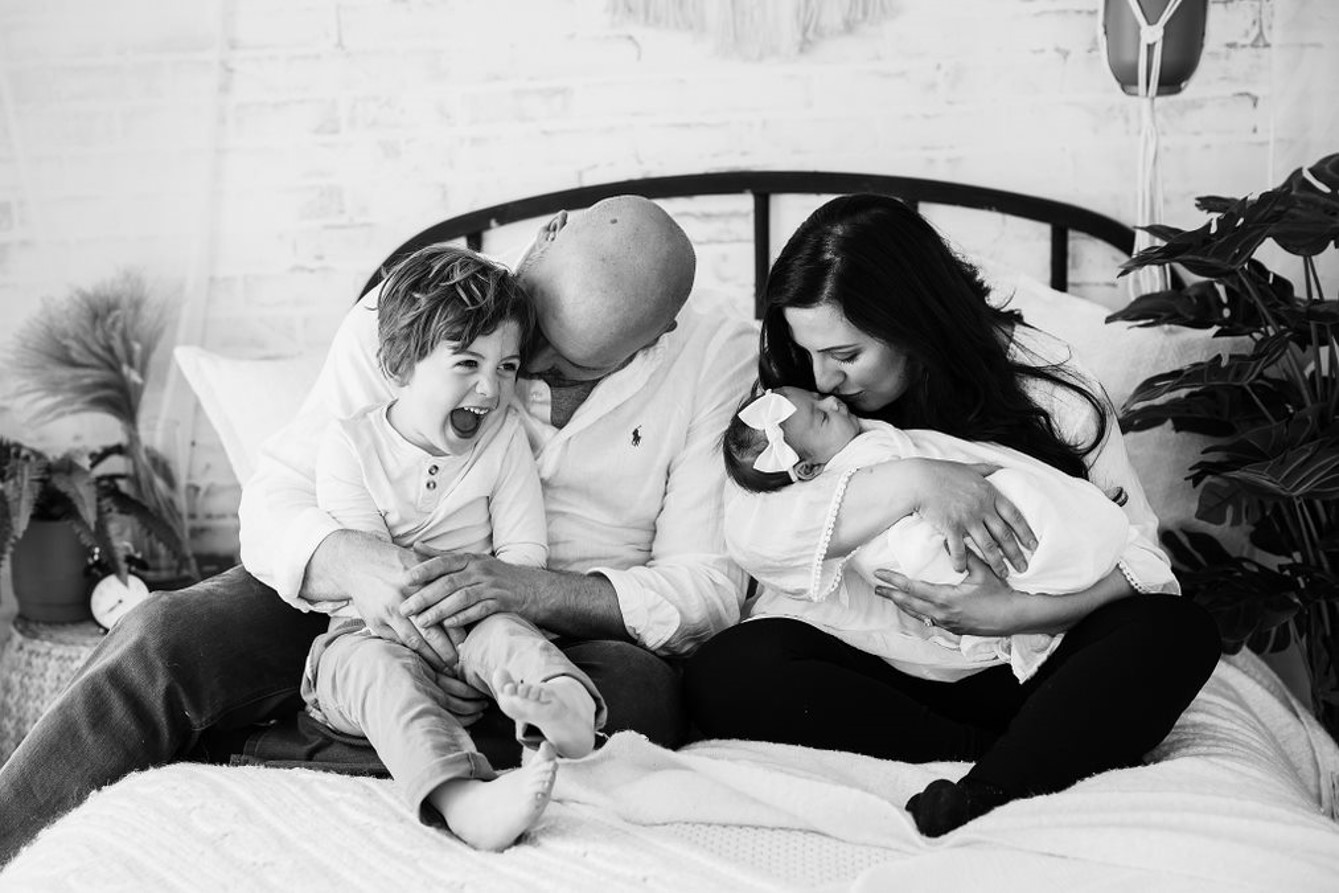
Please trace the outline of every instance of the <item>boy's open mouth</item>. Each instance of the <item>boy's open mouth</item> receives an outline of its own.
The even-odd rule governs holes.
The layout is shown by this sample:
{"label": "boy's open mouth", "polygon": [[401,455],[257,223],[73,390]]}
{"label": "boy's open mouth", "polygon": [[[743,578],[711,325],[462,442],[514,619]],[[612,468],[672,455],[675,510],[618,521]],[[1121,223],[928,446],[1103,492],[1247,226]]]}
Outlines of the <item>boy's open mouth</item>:
{"label": "boy's open mouth", "polygon": [[449,422],[454,433],[463,438],[469,439],[478,433],[484,419],[490,410],[484,407],[459,407],[449,412]]}

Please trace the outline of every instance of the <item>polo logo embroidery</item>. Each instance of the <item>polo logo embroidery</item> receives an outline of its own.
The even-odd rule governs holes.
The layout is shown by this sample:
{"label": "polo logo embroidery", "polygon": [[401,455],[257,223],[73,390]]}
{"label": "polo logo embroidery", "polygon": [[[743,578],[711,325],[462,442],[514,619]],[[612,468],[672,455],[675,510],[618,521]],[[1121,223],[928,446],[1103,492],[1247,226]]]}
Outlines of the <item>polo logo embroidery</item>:
{"label": "polo logo embroidery", "polygon": [[640,446],[642,440],[641,435],[641,426],[637,426],[631,433],[631,442],[632,446],[636,447]]}

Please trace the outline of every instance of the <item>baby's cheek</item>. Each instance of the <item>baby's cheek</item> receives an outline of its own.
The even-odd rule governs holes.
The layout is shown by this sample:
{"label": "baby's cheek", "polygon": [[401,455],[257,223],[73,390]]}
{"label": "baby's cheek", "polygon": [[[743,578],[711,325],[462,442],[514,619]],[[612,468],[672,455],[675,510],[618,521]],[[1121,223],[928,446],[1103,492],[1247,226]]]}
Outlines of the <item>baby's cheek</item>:
{"label": "baby's cheek", "polygon": [[780,425],[787,444],[798,452],[805,453],[814,446],[812,427],[793,421],[793,417]]}

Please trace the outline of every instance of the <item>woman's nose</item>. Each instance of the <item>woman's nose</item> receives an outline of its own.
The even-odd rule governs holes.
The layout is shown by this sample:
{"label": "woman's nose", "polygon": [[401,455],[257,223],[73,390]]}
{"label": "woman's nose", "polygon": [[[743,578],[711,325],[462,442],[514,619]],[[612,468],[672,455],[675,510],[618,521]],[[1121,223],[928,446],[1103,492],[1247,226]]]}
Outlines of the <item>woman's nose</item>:
{"label": "woman's nose", "polygon": [[817,404],[822,408],[834,412],[839,411],[842,407],[842,401],[834,394],[829,394],[821,399]]}
{"label": "woman's nose", "polygon": [[840,372],[832,367],[831,363],[821,358],[817,358],[812,363],[816,389],[821,392],[828,392],[835,391],[841,379]]}

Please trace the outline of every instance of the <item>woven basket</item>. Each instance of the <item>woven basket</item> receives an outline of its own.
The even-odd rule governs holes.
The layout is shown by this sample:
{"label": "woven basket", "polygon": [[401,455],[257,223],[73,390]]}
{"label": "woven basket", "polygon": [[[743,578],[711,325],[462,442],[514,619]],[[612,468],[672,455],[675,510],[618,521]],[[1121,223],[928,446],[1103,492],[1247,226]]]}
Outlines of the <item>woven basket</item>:
{"label": "woven basket", "polygon": [[13,632],[0,652],[0,764],[7,759],[46,709],[66,687],[102,638],[103,630],[93,622],[67,623],[40,623],[20,617],[15,619]]}

